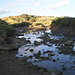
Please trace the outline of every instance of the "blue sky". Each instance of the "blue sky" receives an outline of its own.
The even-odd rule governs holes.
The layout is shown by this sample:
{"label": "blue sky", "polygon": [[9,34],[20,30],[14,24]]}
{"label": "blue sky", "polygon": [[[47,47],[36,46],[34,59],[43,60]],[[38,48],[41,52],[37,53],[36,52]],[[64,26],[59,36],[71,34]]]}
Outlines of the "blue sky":
{"label": "blue sky", "polygon": [[14,16],[24,14],[28,14],[42,16],[66,16],[75,17],[75,0],[1,0],[0,3],[0,18],[8,16]]}

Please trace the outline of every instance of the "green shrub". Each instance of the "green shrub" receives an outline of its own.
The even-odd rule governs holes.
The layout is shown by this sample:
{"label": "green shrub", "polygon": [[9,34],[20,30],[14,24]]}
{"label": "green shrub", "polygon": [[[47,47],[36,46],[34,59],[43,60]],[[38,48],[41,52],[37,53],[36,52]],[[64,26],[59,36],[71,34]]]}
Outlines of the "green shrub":
{"label": "green shrub", "polygon": [[34,24],[33,22],[33,26],[42,25],[44,24],[35,22]]}
{"label": "green shrub", "polygon": [[33,18],[33,17],[28,20],[31,22],[35,22],[36,20],[36,18]]}
{"label": "green shrub", "polygon": [[0,19],[0,35],[11,36],[12,36],[15,30],[12,28],[13,27],[9,25],[9,24],[4,21]]}
{"label": "green shrub", "polygon": [[24,17],[25,21],[27,21],[29,20],[29,18],[27,14],[23,14],[20,16],[23,20]]}
{"label": "green shrub", "polygon": [[55,20],[53,20],[51,26],[55,26],[53,25],[60,27],[71,27],[75,28],[75,18],[68,17],[64,17],[62,18],[58,18]]}
{"label": "green shrub", "polygon": [[15,31],[12,27],[8,25],[2,25],[4,24],[0,25],[0,35],[12,36]]}
{"label": "green shrub", "polygon": [[13,27],[21,27],[25,26],[27,27],[32,24],[28,22],[21,22],[23,23],[12,24]]}

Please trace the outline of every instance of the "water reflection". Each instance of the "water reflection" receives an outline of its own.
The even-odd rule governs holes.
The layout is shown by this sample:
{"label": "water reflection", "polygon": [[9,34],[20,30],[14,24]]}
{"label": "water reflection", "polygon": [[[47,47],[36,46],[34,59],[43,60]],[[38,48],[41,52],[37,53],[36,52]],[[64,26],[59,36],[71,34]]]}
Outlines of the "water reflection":
{"label": "water reflection", "polygon": [[[63,71],[64,75],[68,75],[66,74],[71,72],[71,69],[73,74],[75,73],[75,55],[70,54],[72,53],[66,55],[63,53],[60,52],[62,51],[58,48],[61,48],[62,45],[64,48],[65,45],[63,43],[59,45],[57,45],[53,43],[52,43],[49,41],[46,42],[46,41],[43,43],[44,40],[40,38],[37,38],[42,36],[44,36],[42,35],[48,34],[49,38],[52,39],[59,40],[63,38],[64,40],[66,37],[62,35],[60,36],[53,36],[51,32],[52,31],[48,29],[50,28],[46,29],[46,31],[41,31],[28,33],[24,33],[23,32],[24,36],[17,36],[17,38],[26,38],[26,40],[30,40],[31,44],[27,44],[23,46],[20,47],[18,51],[18,54],[15,56],[20,57],[24,57],[24,56],[28,57],[28,60],[26,61],[31,62],[35,65],[39,65],[38,66],[48,69],[46,70],[59,70]],[[40,43],[40,44],[36,46],[34,43],[36,41]],[[75,51],[75,42],[74,44],[73,51]]]}
{"label": "water reflection", "polygon": [[75,51],[75,41],[74,44],[73,51]]}

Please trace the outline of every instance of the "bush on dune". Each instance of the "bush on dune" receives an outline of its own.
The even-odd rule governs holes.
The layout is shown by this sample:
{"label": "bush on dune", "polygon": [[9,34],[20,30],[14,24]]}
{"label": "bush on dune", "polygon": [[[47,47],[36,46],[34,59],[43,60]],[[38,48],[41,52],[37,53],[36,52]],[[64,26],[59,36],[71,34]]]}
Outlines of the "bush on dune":
{"label": "bush on dune", "polygon": [[8,25],[5,21],[1,20],[0,21],[0,36],[3,35],[8,36],[12,36],[15,30],[11,27],[13,26]]}
{"label": "bush on dune", "polygon": [[55,20],[53,20],[51,26],[54,27],[52,26],[64,27],[70,27],[75,28],[75,18],[68,17],[64,17],[62,18],[58,18]]}
{"label": "bush on dune", "polygon": [[36,18],[33,18],[33,17],[29,19],[29,22],[35,22],[36,20]]}
{"label": "bush on dune", "polygon": [[0,35],[12,36],[14,31],[15,31],[11,26],[7,25],[0,25]]}
{"label": "bush on dune", "polygon": [[43,25],[44,24],[40,23],[35,22],[34,21],[33,26]]}
{"label": "bush on dune", "polygon": [[21,27],[25,26],[27,27],[32,24],[28,22],[23,22],[21,23],[12,24],[13,27]]}

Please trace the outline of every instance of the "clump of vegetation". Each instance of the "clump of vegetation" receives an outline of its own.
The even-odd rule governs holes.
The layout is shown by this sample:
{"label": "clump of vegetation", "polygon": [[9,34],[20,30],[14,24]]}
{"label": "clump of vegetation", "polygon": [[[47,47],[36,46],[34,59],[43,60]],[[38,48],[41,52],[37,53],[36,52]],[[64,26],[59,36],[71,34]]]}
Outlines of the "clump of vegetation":
{"label": "clump of vegetation", "polygon": [[4,21],[0,19],[0,36],[3,35],[8,36],[12,36],[12,35],[15,30],[9,25],[7,25],[9,24]]}
{"label": "clump of vegetation", "polygon": [[0,25],[0,35],[4,35],[3,34],[7,36],[12,36],[14,31],[14,30],[11,26],[7,25]]}
{"label": "clump of vegetation", "polygon": [[36,22],[40,22],[41,23],[45,26],[50,26],[53,20],[54,20],[58,17],[48,16],[41,16],[37,18]]}
{"label": "clump of vegetation", "polygon": [[28,22],[23,22],[21,23],[12,24],[13,27],[21,27],[25,26],[27,27],[32,24]]}
{"label": "clump of vegetation", "polygon": [[[27,15],[27,14],[23,14],[18,16],[9,16],[9,17],[2,18],[2,20],[6,21],[8,24],[13,24],[13,26],[17,27],[16,26],[24,26],[24,22],[26,26],[30,25],[29,27],[37,26],[37,25],[43,25],[44,26],[72,27],[75,28],[74,24],[75,25],[75,18],[72,18],[73,17],[35,16],[35,15]],[[28,24],[28,23],[31,23],[31,24]],[[27,24],[26,24],[27,23]],[[31,25],[32,24],[32,25]]]}
{"label": "clump of vegetation", "polygon": [[35,22],[34,21],[33,26],[43,25],[44,24],[40,23]]}
{"label": "clump of vegetation", "polygon": [[29,19],[29,22],[35,22],[36,20],[37,19],[33,17]]}
{"label": "clump of vegetation", "polygon": [[75,18],[69,17],[61,17],[63,18],[58,18],[55,20],[53,20],[51,26],[54,27],[52,26],[64,27],[70,27],[75,28]]}
{"label": "clump of vegetation", "polygon": [[34,23],[36,22],[37,23],[41,23],[42,25],[46,25],[47,26],[51,25],[52,21],[57,18],[53,16],[37,16],[33,15],[21,14],[23,15],[15,16],[11,16],[2,18],[3,21],[4,19],[7,23],[12,24],[17,24],[21,23],[26,22],[32,23],[32,27],[34,25],[38,25]]}
{"label": "clump of vegetation", "polygon": [[3,21],[4,19],[7,23],[12,24],[25,22],[35,22],[36,21],[36,17],[38,17],[33,15],[21,14],[23,15],[15,16],[11,16],[2,18]]}

